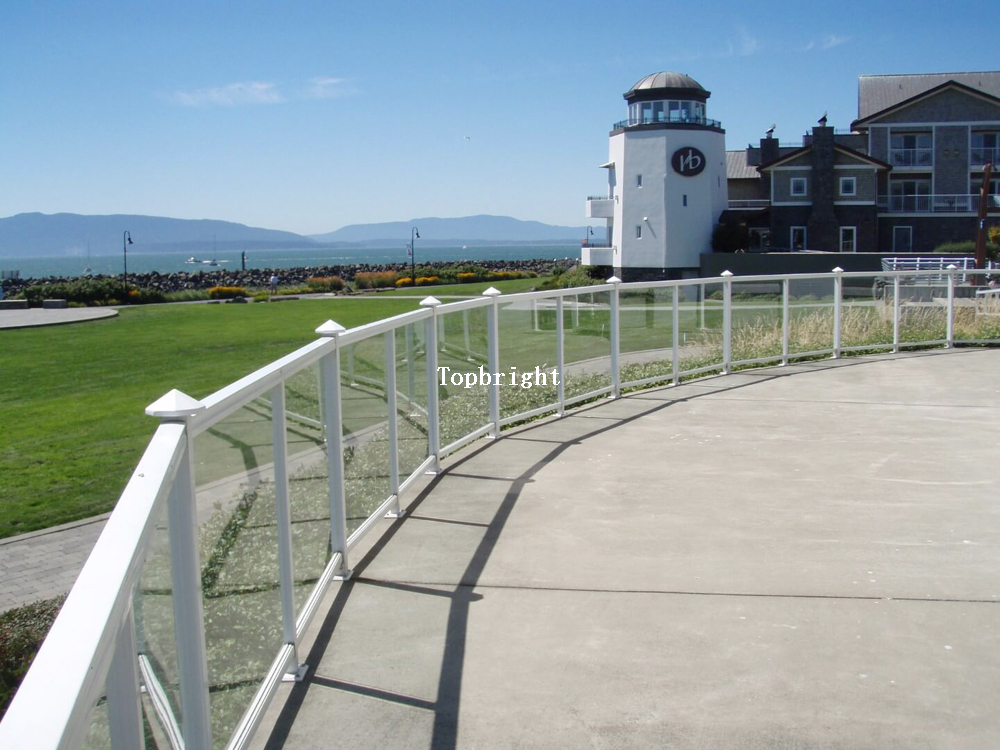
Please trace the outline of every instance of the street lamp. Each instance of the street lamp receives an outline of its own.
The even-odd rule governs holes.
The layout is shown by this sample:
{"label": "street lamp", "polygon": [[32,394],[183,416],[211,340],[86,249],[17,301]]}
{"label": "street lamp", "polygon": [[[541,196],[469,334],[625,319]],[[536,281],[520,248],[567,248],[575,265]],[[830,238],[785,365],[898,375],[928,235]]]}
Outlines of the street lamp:
{"label": "street lamp", "polygon": [[414,240],[420,237],[418,229],[416,227],[412,227],[411,232],[410,254],[411,256],[411,285],[416,286],[415,267],[415,255]]}
{"label": "street lamp", "polygon": [[124,269],[123,284],[125,291],[127,303],[127,246],[133,244],[129,231],[126,230],[123,235],[123,251]]}

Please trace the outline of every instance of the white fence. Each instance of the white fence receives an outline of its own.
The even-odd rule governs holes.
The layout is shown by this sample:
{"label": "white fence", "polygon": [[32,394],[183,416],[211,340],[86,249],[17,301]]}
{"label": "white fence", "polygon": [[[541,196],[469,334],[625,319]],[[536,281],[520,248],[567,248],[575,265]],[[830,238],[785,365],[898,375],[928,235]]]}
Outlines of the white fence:
{"label": "white fence", "polygon": [[[641,283],[610,282],[592,287],[507,295],[489,289],[482,298],[444,304],[427,297],[418,310],[346,331],[331,320],[318,329],[318,340],[199,401],[173,390],[146,410],[162,421],[0,727],[0,748],[245,747],[282,680],[302,679],[301,639],[331,583],[349,576],[352,549],[382,518],[401,514],[400,496],[425,473],[439,471],[441,458],[482,437],[498,437],[504,427],[601,397],[742,366],[785,363],[798,358],[960,343],[1000,343],[1000,318],[982,313],[957,289],[954,266],[939,287],[909,284],[928,275],[912,271],[738,277]],[[467,385],[480,373],[492,373],[490,384]]]}

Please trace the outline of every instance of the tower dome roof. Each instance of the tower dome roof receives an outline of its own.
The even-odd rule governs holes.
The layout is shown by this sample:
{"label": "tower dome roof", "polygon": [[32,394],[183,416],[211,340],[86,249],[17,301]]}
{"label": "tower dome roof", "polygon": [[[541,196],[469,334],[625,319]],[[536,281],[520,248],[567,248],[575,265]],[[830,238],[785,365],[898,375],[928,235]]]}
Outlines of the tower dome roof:
{"label": "tower dome roof", "polygon": [[686,74],[666,71],[648,75],[636,82],[624,96],[625,100],[644,99],[649,97],[654,90],[658,94],[665,91],[675,94],[698,99],[703,101],[709,97],[710,93],[694,79]]}

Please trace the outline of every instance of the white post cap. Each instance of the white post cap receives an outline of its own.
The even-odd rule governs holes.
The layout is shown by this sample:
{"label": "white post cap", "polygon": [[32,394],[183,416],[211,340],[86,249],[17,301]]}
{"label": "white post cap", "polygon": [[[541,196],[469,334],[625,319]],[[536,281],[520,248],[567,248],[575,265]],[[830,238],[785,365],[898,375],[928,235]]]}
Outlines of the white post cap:
{"label": "white post cap", "polygon": [[954,264],[950,264],[945,268],[950,271],[958,270],[958,267]]}
{"label": "white post cap", "polygon": [[609,283],[616,284],[621,283],[621,279],[614,275],[613,276],[608,279],[607,278],[607,283]]}
{"label": "white post cap", "polygon": [[489,287],[489,288],[482,292],[482,295],[493,297],[501,296],[502,292],[494,287]]}
{"label": "white post cap", "polygon": [[346,330],[344,327],[332,320],[328,320],[314,331],[321,336],[328,337],[335,337]]}
{"label": "white post cap", "polygon": [[205,409],[204,405],[199,401],[176,389],[173,389],[151,404],[144,409],[147,415],[163,419],[178,418],[185,418]]}
{"label": "white post cap", "polygon": [[423,307],[436,307],[442,304],[438,299],[432,296],[429,296],[420,301],[419,305]]}
{"label": "white post cap", "polygon": [[840,274],[844,272],[844,271],[845,270],[838,266],[832,270],[833,273]]}
{"label": "white post cap", "polygon": [[721,276],[725,278],[729,278],[733,276],[733,273],[728,270],[726,270],[722,272]]}

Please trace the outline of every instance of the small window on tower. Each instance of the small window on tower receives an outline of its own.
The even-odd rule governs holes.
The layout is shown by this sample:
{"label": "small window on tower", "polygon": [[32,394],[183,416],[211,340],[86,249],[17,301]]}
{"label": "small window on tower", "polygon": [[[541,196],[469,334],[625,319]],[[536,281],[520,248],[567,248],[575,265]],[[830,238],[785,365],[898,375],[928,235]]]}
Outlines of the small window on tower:
{"label": "small window on tower", "polygon": [[685,193],[685,195],[683,195],[683,205],[685,208],[688,204],[688,197]]}
{"label": "small window on tower", "polygon": [[641,225],[637,225],[635,231],[636,240],[637,239],[641,239],[642,235],[642,227]]}
{"label": "small window on tower", "polygon": [[639,188],[643,187],[642,186],[642,176],[641,174],[637,174],[636,179],[636,186]]}

